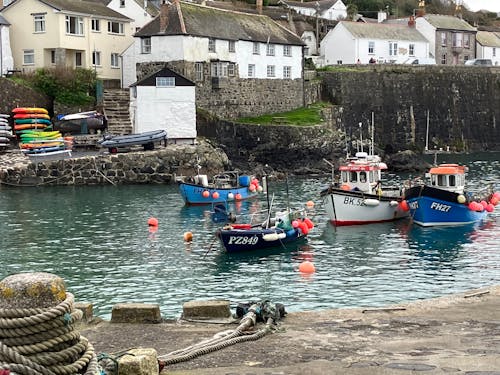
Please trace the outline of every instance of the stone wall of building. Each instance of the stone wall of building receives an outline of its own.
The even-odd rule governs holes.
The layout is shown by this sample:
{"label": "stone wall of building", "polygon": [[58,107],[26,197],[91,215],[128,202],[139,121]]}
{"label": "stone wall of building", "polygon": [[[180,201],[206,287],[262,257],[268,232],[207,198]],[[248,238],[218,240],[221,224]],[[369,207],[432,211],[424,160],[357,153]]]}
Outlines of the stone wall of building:
{"label": "stone wall of building", "polygon": [[[454,151],[500,150],[500,68],[487,68],[467,66],[425,66],[375,65],[377,66],[344,68],[336,72],[321,72],[320,76],[323,84],[323,98],[342,109],[337,125],[353,137],[359,137],[359,122],[364,130],[364,137],[368,136],[367,130],[373,115],[375,127],[375,143],[389,152],[411,148],[423,151],[427,138],[429,149],[449,148]],[[426,137],[427,127],[427,111],[429,111],[429,137]]]}
{"label": "stone wall of building", "polygon": [[0,163],[0,181],[5,184],[38,186],[43,185],[87,185],[110,184],[165,184],[174,183],[176,176],[191,176],[197,173],[197,165],[202,166],[200,173],[211,176],[229,168],[229,159],[225,153],[206,142],[201,142],[197,145],[171,145],[151,151],[135,151],[135,152],[78,157],[71,159],[40,163],[17,162],[4,160]]}
{"label": "stone wall of building", "polygon": [[[210,64],[204,63],[203,79],[197,79],[195,72],[194,63],[186,62],[152,62],[138,64],[137,69],[138,80],[153,73],[166,66],[196,83],[196,99],[197,107],[207,110],[222,118],[231,119],[242,117],[258,116],[263,114],[284,112],[304,106],[305,101],[304,92],[304,81],[300,79],[293,80],[271,79],[241,79],[236,76],[232,77],[226,77],[213,80],[210,73]],[[311,86],[311,92],[315,91]]]}
{"label": "stone wall of building", "polygon": [[11,114],[12,109],[18,107],[39,107],[48,109],[50,111],[52,108],[52,101],[47,97],[23,85],[17,83],[11,79],[0,77],[0,91],[1,95],[0,106],[0,113]]}

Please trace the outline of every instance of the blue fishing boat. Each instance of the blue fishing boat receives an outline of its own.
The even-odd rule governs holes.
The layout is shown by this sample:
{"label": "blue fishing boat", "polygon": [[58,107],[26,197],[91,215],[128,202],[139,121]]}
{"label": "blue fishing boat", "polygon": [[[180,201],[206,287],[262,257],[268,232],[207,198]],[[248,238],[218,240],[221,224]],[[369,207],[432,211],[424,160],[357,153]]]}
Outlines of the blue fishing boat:
{"label": "blue fishing boat", "polygon": [[465,190],[465,177],[466,167],[455,164],[441,164],[432,168],[426,176],[430,181],[426,183],[421,183],[404,190],[404,204],[407,204],[410,211],[410,216],[416,224],[423,226],[443,226],[468,224],[480,221],[486,217],[487,213],[493,211],[495,206],[498,202],[498,193],[493,194],[489,192],[479,197]]}
{"label": "blue fishing boat", "polygon": [[181,195],[186,205],[208,205],[220,202],[224,202],[239,201],[255,197],[262,189],[259,184],[258,180],[247,175],[241,175],[236,171],[227,171],[214,176],[210,182],[207,175],[195,175],[189,180],[184,180],[178,181],[179,189]]}

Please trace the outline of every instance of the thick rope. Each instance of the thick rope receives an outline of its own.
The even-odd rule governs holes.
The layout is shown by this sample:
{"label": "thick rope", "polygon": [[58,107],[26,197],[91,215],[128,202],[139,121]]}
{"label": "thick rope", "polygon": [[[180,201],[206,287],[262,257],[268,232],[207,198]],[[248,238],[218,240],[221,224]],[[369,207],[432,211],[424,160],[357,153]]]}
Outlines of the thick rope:
{"label": "thick rope", "polygon": [[83,313],[79,310],[74,310],[74,296],[66,291],[66,299],[57,306],[45,309],[0,309],[0,368],[7,369],[16,374],[23,375],[65,375],[74,374],[97,375],[101,373],[93,346],[74,329],[74,324],[83,317]]}

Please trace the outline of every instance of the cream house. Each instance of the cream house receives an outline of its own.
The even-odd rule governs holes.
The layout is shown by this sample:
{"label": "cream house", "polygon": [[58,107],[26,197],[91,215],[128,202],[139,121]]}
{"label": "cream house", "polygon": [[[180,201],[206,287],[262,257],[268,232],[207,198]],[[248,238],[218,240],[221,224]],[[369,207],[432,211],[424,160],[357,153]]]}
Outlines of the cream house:
{"label": "cream house", "polygon": [[16,0],[2,9],[3,16],[11,25],[10,30],[11,46],[14,63],[14,69],[26,72],[32,71],[38,68],[62,66],[75,68],[79,67],[95,69],[99,78],[106,80],[117,80],[121,78],[121,66],[120,55],[133,41],[129,24],[131,19],[107,7],[102,3],[87,1],[43,0]]}

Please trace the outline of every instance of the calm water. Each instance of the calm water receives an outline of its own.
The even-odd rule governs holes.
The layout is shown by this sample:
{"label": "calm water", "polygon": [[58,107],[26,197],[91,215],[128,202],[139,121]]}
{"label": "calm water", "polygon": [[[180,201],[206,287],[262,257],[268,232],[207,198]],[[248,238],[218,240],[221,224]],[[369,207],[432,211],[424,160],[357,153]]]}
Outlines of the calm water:
{"label": "calm water", "polygon": [[[421,228],[406,221],[365,226],[335,228],[328,223],[318,193],[328,183],[328,177],[316,179],[293,179],[289,181],[290,207],[303,207],[309,199],[316,203],[310,213],[316,226],[306,243],[268,253],[232,255],[222,252],[214,236],[217,225],[210,222],[208,208],[184,206],[176,186],[126,186],[23,188],[0,187],[0,280],[12,273],[40,271],[55,273],[65,279],[68,290],[75,294],[77,300],[93,302],[95,314],[109,319],[113,304],[121,302],[158,303],[165,318],[179,318],[184,302],[195,299],[229,299],[232,304],[263,299],[284,303],[288,311],[350,307],[376,306],[439,296],[500,283],[500,207],[482,224],[455,228]],[[500,153],[462,156],[452,155],[440,156],[439,162],[460,162],[470,165],[469,180],[474,188],[489,183],[500,191]],[[267,204],[263,197],[234,208],[242,213],[265,208]],[[285,205],[286,197],[284,183],[272,183],[270,190],[276,193],[275,206]],[[307,277],[298,272],[299,263],[307,259],[315,263],[316,273]],[[147,225],[148,217],[156,217],[160,224],[157,233],[149,233]],[[185,231],[192,231],[195,239],[189,246],[182,240]],[[406,176],[391,176],[395,181]]]}

